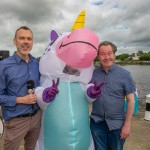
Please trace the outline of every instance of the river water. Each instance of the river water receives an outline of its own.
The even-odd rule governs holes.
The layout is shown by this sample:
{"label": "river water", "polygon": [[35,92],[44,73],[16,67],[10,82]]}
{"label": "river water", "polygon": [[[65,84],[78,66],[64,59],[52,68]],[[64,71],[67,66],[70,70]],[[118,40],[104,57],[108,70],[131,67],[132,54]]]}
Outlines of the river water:
{"label": "river water", "polygon": [[121,66],[131,72],[133,78],[136,82],[136,86],[138,91],[139,97],[139,101],[143,103],[147,102],[146,101],[146,95],[150,94],[150,65],[124,65],[126,66]]}

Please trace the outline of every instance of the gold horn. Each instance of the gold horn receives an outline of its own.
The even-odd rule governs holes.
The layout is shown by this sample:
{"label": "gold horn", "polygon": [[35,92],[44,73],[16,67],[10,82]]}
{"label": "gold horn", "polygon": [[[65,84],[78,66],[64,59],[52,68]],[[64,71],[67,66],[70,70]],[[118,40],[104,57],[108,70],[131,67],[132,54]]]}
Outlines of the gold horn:
{"label": "gold horn", "polygon": [[80,28],[84,28],[85,16],[85,11],[82,11],[78,16],[75,22],[74,21],[74,25],[72,27],[72,31],[74,31],[76,29]]}

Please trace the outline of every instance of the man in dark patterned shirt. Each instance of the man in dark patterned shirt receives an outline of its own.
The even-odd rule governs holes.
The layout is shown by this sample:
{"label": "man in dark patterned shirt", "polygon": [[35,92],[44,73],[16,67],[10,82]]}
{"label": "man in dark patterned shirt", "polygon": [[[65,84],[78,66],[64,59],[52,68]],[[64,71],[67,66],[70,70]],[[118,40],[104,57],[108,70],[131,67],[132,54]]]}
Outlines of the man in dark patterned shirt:
{"label": "man in dark patterned shirt", "polygon": [[[96,82],[98,84],[104,82],[103,86],[101,88],[101,93],[99,96],[93,103],[92,111],[91,115],[90,124],[91,130],[95,145],[95,150],[122,150],[125,139],[129,136],[130,132],[131,120],[133,112],[134,106],[134,95],[135,89],[134,82],[131,76],[130,72],[115,64],[115,52],[117,51],[117,47],[112,43],[108,41],[104,41],[99,45],[98,52],[98,57],[100,61],[100,67],[95,68],[91,82],[92,83]],[[126,96],[128,102],[128,106],[126,115],[125,117],[124,108],[124,97]]]}

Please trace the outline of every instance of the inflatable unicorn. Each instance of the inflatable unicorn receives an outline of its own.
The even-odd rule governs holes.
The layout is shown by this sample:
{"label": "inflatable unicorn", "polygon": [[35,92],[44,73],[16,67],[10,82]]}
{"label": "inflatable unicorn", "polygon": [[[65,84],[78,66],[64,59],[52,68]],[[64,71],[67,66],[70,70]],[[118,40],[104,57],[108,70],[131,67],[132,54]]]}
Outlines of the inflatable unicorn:
{"label": "inflatable unicorn", "polygon": [[[90,131],[89,122],[89,114],[87,97],[86,92],[86,86],[91,80],[94,67],[93,66],[93,61],[97,54],[98,44],[99,40],[96,34],[93,33],[90,29],[82,28],[80,27],[79,22],[83,24],[80,25],[83,26],[84,19],[85,15],[85,11],[82,11],[78,17],[72,29],[72,32],[66,33],[59,35],[53,29],[50,35],[50,42],[43,55],[40,60],[40,70],[41,76],[40,81],[41,87],[38,87],[35,92],[36,92],[38,99],[38,103],[43,111],[41,129],[38,141],[35,149],[38,150],[94,150],[94,146],[92,138]],[[52,86],[56,85],[58,89],[57,93],[51,102],[47,102],[43,100],[43,94],[44,90]],[[75,27],[78,26],[78,29]]]}

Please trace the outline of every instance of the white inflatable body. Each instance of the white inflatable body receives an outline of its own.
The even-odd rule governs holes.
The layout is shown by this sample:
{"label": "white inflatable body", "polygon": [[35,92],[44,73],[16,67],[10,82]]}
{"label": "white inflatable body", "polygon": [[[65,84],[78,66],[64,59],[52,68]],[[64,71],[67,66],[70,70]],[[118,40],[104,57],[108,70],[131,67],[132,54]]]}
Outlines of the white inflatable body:
{"label": "white inflatable body", "polygon": [[[49,44],[40,60],[40,70],[41,76],[40,83],[41,87],[37,88],[36,92],[38,99],[38,103],[43,111],[41,129],[38,141],[35,149],[38,150],[94,150],[94,146],[90,131],[89,122],[89,116],[88,103],[86,95],[86,92],[84,87],[88,84],[92,77],[93,70],[94,68],[92,62],[97,52],[94,48],[98,46],[98,37],[88,29],[80,29],[77,31],[75,30],[79,36],[82,31],[92,34],[95,41],[90,43],[91,39],[90,40],[91,36],[88,37],[88,40],[86,40],[82,43],[75,40],[80,38],[77,37],[70,39],[77,42],[70,42],[71,44],[70,49],[66,46],[65,50],[60,48],[62,44],[60,41],[73,34],[68,33],[64,33],[58,37]],[[52,85],[52,80],[57,80],[57,78],[61,79],[58,86],[59,92],[54,100],[50,103],[45,103],[42,98],[42,94],[44,89]],[[67,60],[67,65],[64,59],[60,55],[61,50],[63,51],[63,56],[65,52],[67,57],[71,57],[71,60]],[[75,54],[79,49],[76,50],[75,47],[79,47],[78,46],[83,48],[81,54]],[[67,52],[72,50],[72,46],[75,50],[71,53]],[[73,70],[69,71],[68,64]],[[86,49],[89,54],[86,54]]]}

